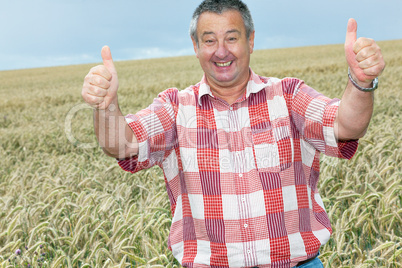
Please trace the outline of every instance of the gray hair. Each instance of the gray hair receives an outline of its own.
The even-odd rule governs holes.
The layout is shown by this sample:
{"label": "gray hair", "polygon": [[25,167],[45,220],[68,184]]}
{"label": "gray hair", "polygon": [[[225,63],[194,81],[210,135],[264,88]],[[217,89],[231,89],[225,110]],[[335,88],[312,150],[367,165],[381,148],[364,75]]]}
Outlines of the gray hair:
{"label": "gray hair", "polygon": [[197,47],[198,45],[197,26],[200,15],[205,12],[210,12],[218,14],[222,14],[223,12],[231,10],[235,10],[239,11],[243,19],[246,31],[247,38],[249,38],[251,33],[254,31],[254,26],[251,14],[246,4],[239,0],[204,0],[196,9],[193,14],[189,30],[190,36],[196,41]]}

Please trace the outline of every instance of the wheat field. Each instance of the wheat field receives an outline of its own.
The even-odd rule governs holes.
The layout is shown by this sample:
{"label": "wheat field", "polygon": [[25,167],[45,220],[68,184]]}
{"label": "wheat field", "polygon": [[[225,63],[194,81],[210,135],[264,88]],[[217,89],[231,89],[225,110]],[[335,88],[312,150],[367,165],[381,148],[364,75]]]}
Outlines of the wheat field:
{"label": "wheat field", "polygon": [[[158,167],[134,174],[122,171],[114,159],[107,157],[97,145],[92,126],[92,110],[83,104],[80,94],[84,76],[94,64],[0,72],[0,267],[180,267],[166,246],[171,222],[170,210],[162,172]],[[402,267],[402,204],[401,139],[402,40],[380,42],[387,66],[380,80],[380,86],[375,95],[375,110],[368,133],[361,140],[357,155],[349,161],[323,157],[319,188],[334,230],[331,240],[321,249],[321,259],[326,267]],[[309,85],[330,97],[340,97],[347,82],[347,68],[342,45],[254,51],[250,65],[257,74],[282,78],[288,76],[301,78]],[[202,71],[195,56],[116,62],[120,82],[119,99],[123,113],[133,113],[149,104],[158,93],[169,87],[184,88],[201,80]]]}

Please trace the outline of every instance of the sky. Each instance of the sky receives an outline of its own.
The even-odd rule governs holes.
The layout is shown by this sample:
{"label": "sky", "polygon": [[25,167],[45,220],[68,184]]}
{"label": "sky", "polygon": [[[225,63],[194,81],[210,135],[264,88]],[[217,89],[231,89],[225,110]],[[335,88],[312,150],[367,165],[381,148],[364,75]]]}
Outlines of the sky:
{"label": "sky", "polygon": [[[8,70],[101,62],[100,52],[103,45],[110,46],[115,61],[188,55],[195,55],[188,32],[189,25],[193,11],[202,0],[130,0],[67,0],[0,0],[0,70]],[[256,30],[255,49],[267,49],[344,43],[348,18],[356,18],[358,25],[358,37],[369,37],[377,41],[402,39],[402,0],[275,0],[244,0],[252,14]]]}

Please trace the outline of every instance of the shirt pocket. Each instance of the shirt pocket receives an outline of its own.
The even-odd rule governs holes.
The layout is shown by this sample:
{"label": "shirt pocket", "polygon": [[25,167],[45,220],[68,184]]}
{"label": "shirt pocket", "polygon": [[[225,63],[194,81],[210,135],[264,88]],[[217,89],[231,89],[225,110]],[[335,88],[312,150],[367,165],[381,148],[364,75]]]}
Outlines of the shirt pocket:
{"label": "shirt pocket", "polygon": [[291,136],[289,122],[289,118],[276,119],[274,122],[267,122],[261,125],[260,127],[252,129],[252,140],[254,148],[255,162],[257,168],[259,172],[279,172],[291,167],[293,160],[293,143]]}

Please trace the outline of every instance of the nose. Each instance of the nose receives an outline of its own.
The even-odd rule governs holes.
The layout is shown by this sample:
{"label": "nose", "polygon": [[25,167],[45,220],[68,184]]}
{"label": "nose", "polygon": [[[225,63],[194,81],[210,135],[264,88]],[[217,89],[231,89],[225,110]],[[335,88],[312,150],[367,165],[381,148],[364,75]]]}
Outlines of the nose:
{"label": "nose", "polygon": [[226,46],[225,42],[219,42],[218,45],[217,50],[215,52],[215,56],[221,59],[224,59],[229,53],[229,52]]}

